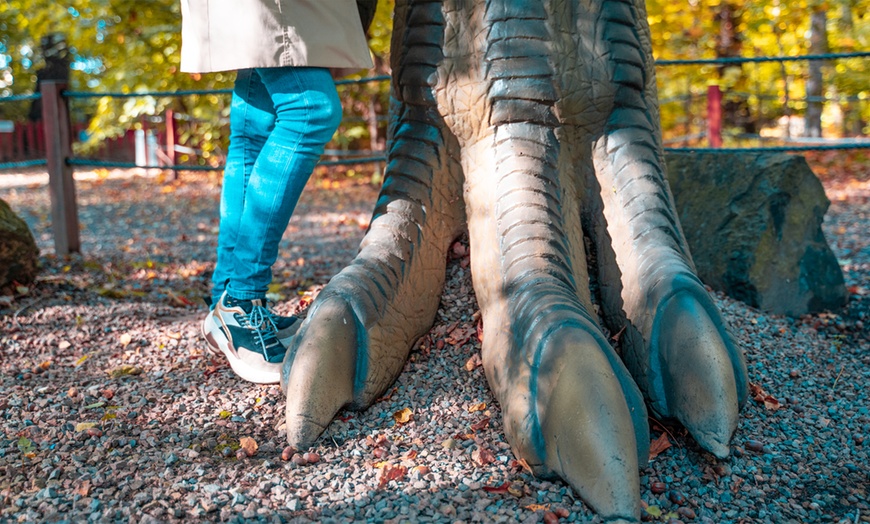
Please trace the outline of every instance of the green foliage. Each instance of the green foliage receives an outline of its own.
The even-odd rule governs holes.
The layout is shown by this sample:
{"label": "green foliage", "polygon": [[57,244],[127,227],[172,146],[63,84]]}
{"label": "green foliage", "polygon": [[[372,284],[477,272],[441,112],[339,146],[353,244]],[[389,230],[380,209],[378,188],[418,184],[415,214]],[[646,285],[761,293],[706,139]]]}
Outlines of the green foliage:
{"label": "green foliage", "polygon": [[[70,89],[74,91],[135,93],[232,88],[234,73],[193,75],[179,72],[181,15],[179,0],[69,0],[60,4],[38,0],[5,0],[0,3],[0,96],[33,93],[36,72],[42,65],[39,49],[39,38],[56,31],[65,35],[74,57]],[[765,0],[753,3],[746,0],[648,0],[647,7],[654,53],[658,59],[712,58],[720,56],[802,55],[810,50],[806,36],[811,9],[827,9],[829,50],[834,53],[870,49],[870,0]],[[704,96],[708,83],[714,81],[727,93],[745,93],[738,105],[758,125],[768,125],[786,113],[800,113],[804,106],[793,101],[804,97],[807,62],[789,62],[715,66],[660,66],[657,71],[665,135],[691,134],[703,128]],[[151,126],[159,126],[167,108],[179,115],[179,140],[203,149],[199,162],[219,162],[227,144],[228,95],[189,95],[180,97],[76,98],[72,105],[74,117],[89,121],[89,142],[78,146],[79,151],[98,144],[101,140],[141,126],[144,117],[151,117]],[[388,82],[339,86],[347,117],[331,148],[382,148],[389,101]],[[853,97],[853,101],[840,104],[863,122],[870,122],[870,62],[866,59],[833,60],[824,72],[827,97]],[[394,0],[381,0],[370,33],[370,44],[376,63],[373,71],[362,71],[350,78],[389,73],[389,51]],[[23,119],[27,109],[24,103],[0,103],[0,118]],[[792,101],[788,109],[784,106],[786,98]]]}
{"label": "green foliage", "polygon": [[[646,0],[654,53],[657,59],[691,59],[730,56],[795,56],[809,54],[809,14],[814,8],[827,10],[828,48],[833,53],[870,50],[870,0],[806,0],[749,2],[745,0],[685,0],[678,2],[663,0]],[[677,135],[697,131],[703,126],[705,94],[708,83],[718,83],[724,93],[744,94],[742,105],[756,125],[768,125],[783,115],[803,112],[806,103],[794,101],[804,98],[808,61],[781,62],[753,63],[725,67],[713,66],[667,66],[656,69],[660,99],[680,101],[663,104],[662,119],[666,134]],[[829,98],[849,97],[864,99],[851,105],[852,118],[870,119],[870,61],[865,58],[832,60],[825,71],[825,96]],[[723,27],[723,13],[731,12],[732,27]],[[734,40],[730,47],[722,44],[729,37]],[[687,95],[694,97],[690,104],[683,99]],[[826,109],[834,109],[835,104],[826,104]],[[791,106],[783,106],[787,97]]]}
{"label": "green foliage", "polygon": [[[179,0],[69,0],[60,4],[41,0],[5,0],[0,5],[0,52],[5,55],[5,70],[0,67],[0,95],[31,93],[35,89],[36,71],[44,65],[39,52],[39,39],[50,33],[63,33],[74,58],[70,81],[70,91],[80,91],[129,93],[194,89],[223,89],[231,87],[234,74],[192,75],[179,73],[181,14]],[[88,145],[95,145],[104,138],[121,135],[128,129],[141,127],[141,116],[161,116],[167,108],[190,116],[201,125],[181,125],[181,137],[202,144],[204,160],[223,147],[226,132],[220,122],[225,121],[229,110],[228,96],[209,96],[112,98],[108,97],[75,99],[71,105],[72,117],[90,117]]]}

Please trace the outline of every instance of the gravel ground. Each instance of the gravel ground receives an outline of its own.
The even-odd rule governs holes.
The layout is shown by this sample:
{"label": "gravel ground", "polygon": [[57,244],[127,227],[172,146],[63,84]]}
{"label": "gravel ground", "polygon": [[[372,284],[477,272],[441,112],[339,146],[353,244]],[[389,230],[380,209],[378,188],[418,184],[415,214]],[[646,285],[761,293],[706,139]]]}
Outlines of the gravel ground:
{"label": "gravel ground", "polygon": [[[37,283],[0,307],[0,521],[267,521],[595,522],[594,514],[562,483],[533,478],[514,460],[500,429],[501,413],[484,380],[475,328],[476,310],[466,259],[458,247],[448,263],[447,286],[434,328],[415,349],[394,388],[366,412],[342,412],[310,454],[283,455],[283,396],[278,386],[256,386],[237,380],[225,364],[206,355],[198,329],[214,254],[219,185],[214,175],[184,174],[179,184],[122,172],[79,173],[78,191],[84,256],[61,258],[53,256],[45,175],[0,176],[0,197],[29,222],[42,252],[43,271]],[[795,319],[765,314],[718,294],[715,298],[745,350],[755,397],[743,409],[731,459],[720,461],[701,451],[679,426],[652,421],[652,438],[670,443],[640,474],[646,520],[666,522],[869,522],[868,485],[870,346],[870,234],[870,182],[827,187],[833,202],[824,228],[842,265],[852,294],[847,310]],[[272,291],[283,313],[300,310],[353,255],[368,221],[377,190],[357,178],[341,182],[313,178],[285,236]]]}

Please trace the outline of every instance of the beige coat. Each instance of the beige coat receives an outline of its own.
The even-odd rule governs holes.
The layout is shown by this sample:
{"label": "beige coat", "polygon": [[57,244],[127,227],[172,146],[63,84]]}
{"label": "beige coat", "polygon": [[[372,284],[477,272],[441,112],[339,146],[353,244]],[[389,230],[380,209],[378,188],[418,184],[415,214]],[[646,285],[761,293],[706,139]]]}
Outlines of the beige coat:
{"label": "beige coat", "polygon": [[181,70],[187,72],[210,72],[259,67],[302,66],[363,69],[373,66],[355,0],[181,0],[182,14],[182,35]]}

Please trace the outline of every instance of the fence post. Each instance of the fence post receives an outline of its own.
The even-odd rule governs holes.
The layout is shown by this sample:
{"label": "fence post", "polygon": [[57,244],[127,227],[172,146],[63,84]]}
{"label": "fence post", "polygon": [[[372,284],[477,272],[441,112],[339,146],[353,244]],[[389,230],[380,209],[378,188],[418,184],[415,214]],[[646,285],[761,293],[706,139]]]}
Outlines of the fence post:
{"label": "fence post", "polygon": [[174,166],[176,162],[176,153],[175,149],[176,139],[176,131],[174,117],[174,111],[168,108],[165,113],[166,153],[170,163],[170,165]]}
{"label": "fence post", "polygon": [[722,109],[721,105],[722,95],[719,85],[709,85],[707,93],[707,135],[710,147],[714,148],[718,148],[722,147],[722,137],[721,133],[722,127]]}
{"label": "fence post", "polygon": [[40,87],[42,106],[42,113],[46,142],[46,157],[49,176],[49,186],[51,201],[52,226],[55,243],[55,250],[58,255],[64,255],[74,252],[80,252],[79,224],[72,167],[67,162],[71,152],[71,134],[68,106],[61,92],[67,87],[64,82],[52,80],[42,81]]}

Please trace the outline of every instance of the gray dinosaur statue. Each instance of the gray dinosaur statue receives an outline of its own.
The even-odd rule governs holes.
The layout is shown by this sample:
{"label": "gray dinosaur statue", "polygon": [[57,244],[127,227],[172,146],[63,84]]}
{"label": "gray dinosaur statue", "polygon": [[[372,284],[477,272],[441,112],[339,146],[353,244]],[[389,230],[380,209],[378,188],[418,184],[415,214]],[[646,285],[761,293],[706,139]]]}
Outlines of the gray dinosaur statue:
{"label": "gray dinosaur statue", "polygon": [[[470,240],[472,277],[483,320],[482,358],[487,379],[502,409],[506,436],[514,452],[539,474],[562,477],[604,520],[634,522],[640,519],[639,467],[647,462],[650,439],[646,406],[658,416],[679,419],[703,449],[725,458],[748,389],[745,363],[707,292],[696,276],[663,171],[659,113],[648,24],[643,0],[396,0],[392,46],[392,97],[386,177],[370,225],[356,258],[321,291],[288,350],[283,368],[288,440],[294,447],[312,445],[341,408],[365,409],[396,380],[415,341],[431,328],[441,296],[448,248],[466,229]],[[611,347],[598,322],[592,300],[600,305],[602,321],[612,333],[621,333],[619,356]]]}

